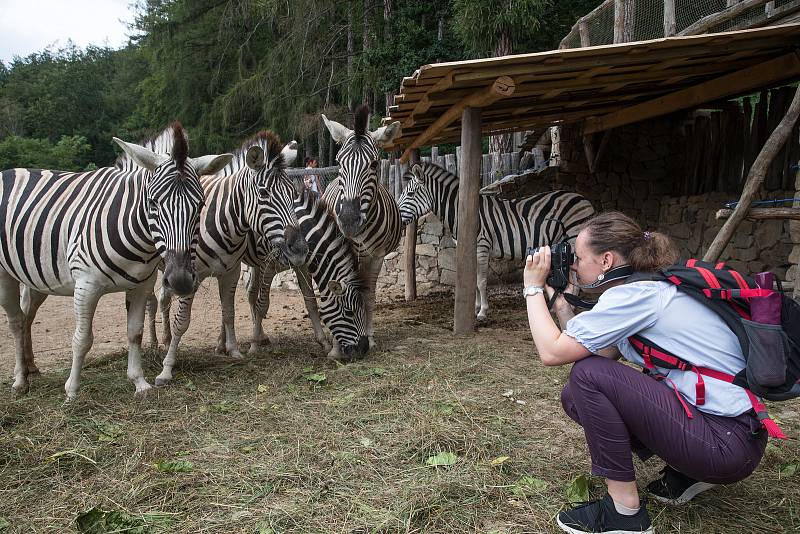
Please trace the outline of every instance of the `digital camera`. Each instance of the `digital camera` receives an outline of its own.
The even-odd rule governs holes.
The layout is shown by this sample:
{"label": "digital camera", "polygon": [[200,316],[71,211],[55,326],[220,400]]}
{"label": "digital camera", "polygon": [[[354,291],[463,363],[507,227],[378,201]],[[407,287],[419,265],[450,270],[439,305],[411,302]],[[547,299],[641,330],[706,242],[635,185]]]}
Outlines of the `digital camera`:
{"label": "digital camera", "polygon": [[[546,280],[546,284],[558,291],[564,291],[569,283],[569,276],[570,268],[574,261],[574,253],[571,244],[565,241],[551,245],[551,270]],[[539,249],[539,247],[528,247],[526,256],[535,254]]]}

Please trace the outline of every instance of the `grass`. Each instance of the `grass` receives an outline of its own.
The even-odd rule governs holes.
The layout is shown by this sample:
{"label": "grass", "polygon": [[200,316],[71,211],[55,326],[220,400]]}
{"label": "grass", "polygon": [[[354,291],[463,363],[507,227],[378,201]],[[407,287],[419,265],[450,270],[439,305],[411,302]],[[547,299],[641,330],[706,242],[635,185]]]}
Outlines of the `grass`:
{"label": "grass", "polygon": [[[438,294],[413,303],[390,303],[378,309],[378,350],[362,361],[344,366],[325,360],[309,335],[276,335],[270,348],[240,364],[213,354],[213,338],[203,347],[187,347],[180,355],[173,384],[138,400],[125,377],[125,354],[120,351],[88,362],[78,401],[62,407],[66,370],[45,370],[25,397],[14,398],[6,381],[0,394],[0,531],[17,532],[128,532],[343,533],[495,533],[556,532],[553,517],[566,505],[569,483],[590,470],[582,432],[561,410],[558,396],[569,369],[542,367],[536,360],[521,301],[502,290],[493,299],[492,320],[473,338],[455,338],[450,334],[451,299]],[[658,533],[800,532],[800,473],[790,474],[800,460],[796,441],[771,444],[758,470],[746,481],[706,493],[689,505],[676,508],[648,504]],[[799,434],[796,401],[772,406],[787,432]],[[656,477],[661,463],[637,464],[641,485]],[[458,456],[452,466],[430,467],[425,461],[444,451]],[[145,372],[151,379],[159,370],[159,355],[148,353]],[[590,479],[592,494],[602,495],[602,480]]]}

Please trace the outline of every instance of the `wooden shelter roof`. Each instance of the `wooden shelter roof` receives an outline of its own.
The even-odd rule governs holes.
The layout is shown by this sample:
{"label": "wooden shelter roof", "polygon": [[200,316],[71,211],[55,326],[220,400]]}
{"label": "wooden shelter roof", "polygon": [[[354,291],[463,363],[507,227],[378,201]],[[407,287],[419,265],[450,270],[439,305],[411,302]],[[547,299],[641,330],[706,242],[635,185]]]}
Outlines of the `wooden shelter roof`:
{"label": "wooden shelter roof", "polygon": [[561,50],[474,60],[424,65],[411,76],[404,79],[384,122],[401,121],[402,133],[393,146],[408,149],[460,140],[461,112],[466,106],[482,108],[482,134],[528,130],[564,123],[583,122],[585,134],[599,131],[722,98],[729,97],[800,78],[800,23],[759,29]]}

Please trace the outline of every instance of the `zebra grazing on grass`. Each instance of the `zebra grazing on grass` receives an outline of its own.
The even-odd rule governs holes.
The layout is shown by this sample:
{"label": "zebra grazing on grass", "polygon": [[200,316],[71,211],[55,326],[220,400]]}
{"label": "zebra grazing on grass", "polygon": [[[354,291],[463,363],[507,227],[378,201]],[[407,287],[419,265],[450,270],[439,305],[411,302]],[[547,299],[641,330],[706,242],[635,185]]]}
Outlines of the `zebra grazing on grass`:
{"label": "zebra grazing on grass", "polygon": [[[171,156],[160,155],[141,146],[114,139],[141,169],[128,171],[108,167],[82,173],[43,170],[15,169],[3,171],[0,186],[0,303],[5,310],[17,345],[13,389],[21,394],[29,389],[29,374],[34,368],[30,328],[37,310],[47,295],[74,295],[76,325],[73,340],[73,364],[65,388],[68,401],[77,395],[84,358],[93,342],[92,323],[98,300],[104,293],[125,291],[129,348],[127,375],[135,384],[137,394],[150,389],[141,369],[141,341],[146,298],[152,293],[158,266],[164,261],[164,284],[180,295],[195,291],[196,279],[194,264],[200,210],[204,199],[198,175],[216,171],[229,162],[230,154],[189,158],[186,137],[179,123],[171,125],[174,148]],[[27,298],[20,302],[20,283],[28,287]]]}
{"label": "zebra grazing on grass", "polygon": [[[358,269],[358,258],[350,242],[343,237],[329,208],[323,199],[318,199],[302,186],[302,177],[295,177],[302,190],[301,195],[295,200],[295,210],[302,231],[310,250],[307,268],[295,269],[301,286],[311,287],[309,274],[319,288],[320,304],[317,311],[316,300],[312,289],[310,295],[304,294],[307,308],[315,331],[321,331],[320,318],[330,331],[334,339],[334,344],[328,355],[330,359],[352,360],[364,357],[368,352],[369,344],[366,334],[365,304],[362,297],[362,285]],[[268,312],[271,283],[275,275],[288,268],[269,261],[261,267],[260,279],[253,276],[246,280],[248,290],[258,299],[254,309],[259,312],[258,324]]]}
{"label": "zebra grazing on grass", "polygon": [[[515,200],[507,201],[481,195],[479,211],[479,229],[477,241],[477,289],[475,309],[478,319],[485,320],[489,308],[486,287],[489,258],[524,259],[527,247],[547,245],[567,238],[573,242],[582,224],[594,215],[594,210],[590,202],[580,194],[564,191],[551,191]],[[429,212],[434,212],[456,240],[459,178],[435,164],[414,164],[404,176],[408,183],[399,200],[399,207],[404,225]],[[563,229],[556,219],[565,224]]]}
{"label": "zebra grazing on grass", "polygon": [[[234,330],[235,306],[235,292],[239,277],[241,263],[252,243],[263,241],[272,245],[294,266],[306,263],[308,248],[299,227],[294,211],[295,186],[286,176],[280,140],[273,133],[264,131],[245,142],[235,153],[230,163],[216,175],[200,177],[207,201],[201,213],[200,235],[198,240],[196,267],[199,281],[211,276],[217,277],[223,317],[224,348],[232,357],[241,358]],[[160,298],[167,351],[163,364],[163,369],[156,379],[156,385],[164,385],[171,380],[179,343],[189,326],[194,295],[181,296],[174,322],[174,335],[169,321],[172,291],[163,286]]]}
{"label": "zebra grazing on grass", "polygon": [[385,255],[395,250],[399,243],[403,226],[397,204],[391,193],[380,184],[376,172],[379,162],[379,150],[400,134],[400,123],[396,122],[372,132],[367,131],[369,110],[365,105],[356,109],[354,131],[322,115],[323,120],[333,139],[341,146],[337,154],[340,175],[326,189],[324,196],[327,205],[332,207],[339,227],[346,238],[352,242],[359,256],[359,271],[365,285],[363,291],[367,309],[367,332],[371,348],[375,345],[373,321],[376,283]]}

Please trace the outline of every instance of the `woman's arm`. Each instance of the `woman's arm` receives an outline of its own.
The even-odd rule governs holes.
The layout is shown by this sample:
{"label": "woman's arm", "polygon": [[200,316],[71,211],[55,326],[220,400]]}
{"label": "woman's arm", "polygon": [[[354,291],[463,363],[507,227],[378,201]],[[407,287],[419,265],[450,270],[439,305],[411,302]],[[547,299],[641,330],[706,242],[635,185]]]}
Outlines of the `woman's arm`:
{"label": "woman's arm", "polygon": [[[591,354],[588,349],[571,337],[561,332],[560,328],[555,324],[549,311],[544,293],[526,297],[526,301],[529,323],[533,339],[543,365],[561,365],[574,362]],[[524,282],[526,286],[534,285],[543,287],[550,268],[550,247],[542,247],[539,253],[527,257],[524,275]],[[557,312],[560,321],[565,324],[570,315],[574,315],[571,310],[563,309]]]}

